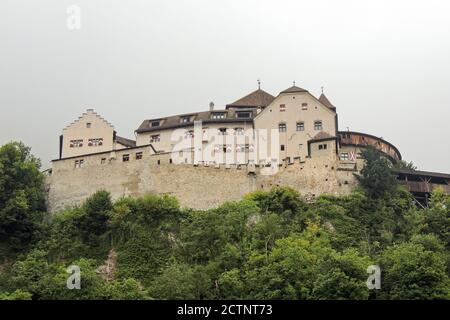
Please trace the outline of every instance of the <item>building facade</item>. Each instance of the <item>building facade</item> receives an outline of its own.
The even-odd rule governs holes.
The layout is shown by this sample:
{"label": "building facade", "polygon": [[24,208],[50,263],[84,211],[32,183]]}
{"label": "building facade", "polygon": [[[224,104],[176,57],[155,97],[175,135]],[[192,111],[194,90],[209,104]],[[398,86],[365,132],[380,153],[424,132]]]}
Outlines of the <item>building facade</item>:
{"label": "building facade", "polygon": [[236,200],[249,192],[279,185],[289,185],[305,195],[314,196],[322,193],[339,194],[348,193],[356,183],[353,174],[363,167],[360,150],[371,144],[381,151],[393,162],[401,160],[401,154],[394,145],[376,136],[357,132],[339,131],[337,109],[323,93],[318,99],[306,90],[295,85],[281,92],[275,97],[260,88],[222,108],[217,108],[211,103],[208,111],[195,112],[161,118],[144,120],[135,131],[135,141],[117,136],[113,126],[90,109],[65,129],[60,138],[60,158],[53,161],[47,180],[50,211],[56,211],[68,205],[78,204],[96,191],[102,189],[109,190],[114,198],[151,192],[176,195],[182,205],[197,208],[208,208],[229,200]]}

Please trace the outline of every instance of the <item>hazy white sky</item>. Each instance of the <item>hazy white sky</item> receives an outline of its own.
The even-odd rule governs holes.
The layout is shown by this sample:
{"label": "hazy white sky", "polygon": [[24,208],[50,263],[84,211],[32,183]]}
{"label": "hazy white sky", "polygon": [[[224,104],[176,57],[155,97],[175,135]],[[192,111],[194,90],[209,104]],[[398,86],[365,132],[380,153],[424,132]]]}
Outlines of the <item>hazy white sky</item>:
{"label": "hazy white sky", "polygon": [[[261,79],[263,89],[275,95],[294,82],[318,96],[321,85],[337,108],[341,130],[350,129],[380,136],[397,146],[406,160],[414,162],[422,170],[450,172],[450,18],[450,2],[445,0],[409,1],[316,0],[312,1],[216,0],[171,1],[117,0],[0,0],[0,144],[13,140],[23,140],[43,162],[45,168],[58,154],[58,141],[62,128],[78,117],[86,108],[93,108],[114,125],[119,135],[131,138],[143,119],[207,109],[210,101],[221,107],[256,89],[256,79]],[[81,30],[69,30],[66,25],[68,5],[78,5],[81,9]]]}

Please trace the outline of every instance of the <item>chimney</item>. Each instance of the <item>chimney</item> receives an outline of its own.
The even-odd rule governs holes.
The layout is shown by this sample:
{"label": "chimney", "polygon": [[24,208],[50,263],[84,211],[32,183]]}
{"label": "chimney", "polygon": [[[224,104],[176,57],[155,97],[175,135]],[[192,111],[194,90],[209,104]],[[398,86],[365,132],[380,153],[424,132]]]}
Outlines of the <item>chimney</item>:
{"label": "chimney", "polygon": [[214,109],[214,103],[212,102],[210,102],[209,107],[210,111],[213,111]]}

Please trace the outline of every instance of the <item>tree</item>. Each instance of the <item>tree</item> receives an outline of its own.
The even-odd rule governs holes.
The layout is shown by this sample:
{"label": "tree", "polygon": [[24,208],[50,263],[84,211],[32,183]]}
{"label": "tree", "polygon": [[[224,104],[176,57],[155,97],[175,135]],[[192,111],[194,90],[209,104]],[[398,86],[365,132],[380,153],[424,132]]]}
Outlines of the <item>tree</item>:
{"label": "tree", "polygon": [[108,221],[110,217],[112,208],[113,208],[110,194],[106,191],[98,191],[88,198],[82,207],[82,214],[78,217],[77,224],[84,240],[88,243],[93,245],[97,245],[99,240],[99,236],[105,233],[108,228]]}
{"label": "tree", "polygon": [[368,194],[371,198],[380,198],[394,191],[398,184],[394,175],[391,170],[389,161],[374,147],[369,145],[361,153],[365,163],[365,164],[360,173],[355,175],[360,185]]}
{"label": "tree", "polygon": [[420,243],[426,240],[429,245],[433,244],[429,239],[415,239],[415,242],[408,242],[392,246],[383,252],[380,265],[382,274],[381,290],[379,297],[385,299],[450,299],[450,284],[448,275],[446,271],[446,258],[444,254],[428,250]]}
{"label": "tree", "polygon": [[5,145],[0,148],[0,241],[5,241],[12,247],[18,249],[30,243],[38,234],[45,210],[44,182],[44,178],[40,171],[40,161],[31,154],[30,149],[22,143],[17,142],[13,142]]}
{"label": "tree", "polygon": [[429,207],[425,212],[425,222],[427,227],[425,228],[426,232],[432,233],[439,237],[444,244],[450,249],[450,196],[446,195],[445,191],[441,188],[437,188],[433,190],[431,195]]}
{"label": "tree", "polygon": [[360,256],[354,248],[340,253],[331,250],[321,261],[317,269],[318,276],[314,283],[313,295],[313,299],[339,299],[366,300],[369,296],[369,291],[366,285],[367,276],[366,269],[371,263],[368,257]]}
{"label": "tree", "polygon": [[0,293],[0,300],[31,300],[31,294],[23,290],[19,289],[9,294],[7,293]]}
{"label": "tree", "polygon": [[417,170],[417,166],[412,162],[408,162],[404,160],[399,160],[401,161],[398,161],[394,164],[393,169],[398,170],[406,170],[415,171]]}

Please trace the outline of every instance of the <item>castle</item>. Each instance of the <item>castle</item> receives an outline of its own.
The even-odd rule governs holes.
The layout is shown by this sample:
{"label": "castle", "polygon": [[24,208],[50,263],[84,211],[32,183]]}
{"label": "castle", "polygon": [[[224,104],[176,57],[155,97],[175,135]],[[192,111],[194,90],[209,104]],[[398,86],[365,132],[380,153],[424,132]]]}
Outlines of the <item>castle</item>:
{"label": "castle", "polygon": [[361,169],[363,162],[360,156],[361,149],[372,144],[394,163],[402,159],[399,150],[389,142],[370,134],[339,130],[337,109],[323,93],[317,98],[308,91],[294,85],[274,97],[260,88],[218,110],[211,102],[208,111],[195,112],[155,119],[144,120],[135,131],[135,141],[118,136],[112,125],[91,109],[65,128],[60,136],[59,157],[53,161],[47,177],[49,211],[54,212],[69,205],[78,204],[96,191],[102,189],[108,190],[114,199],[124,196],[135,196],[149,192],[174,195],[179,199],[182,206],[205,209],[215,206],[225,201],[239,199],[248,192],[267,189],[279,185],[291,186],[307,197],[314,197],[322,193],[337,194],[347,194],[356,184],[353,173]]}

